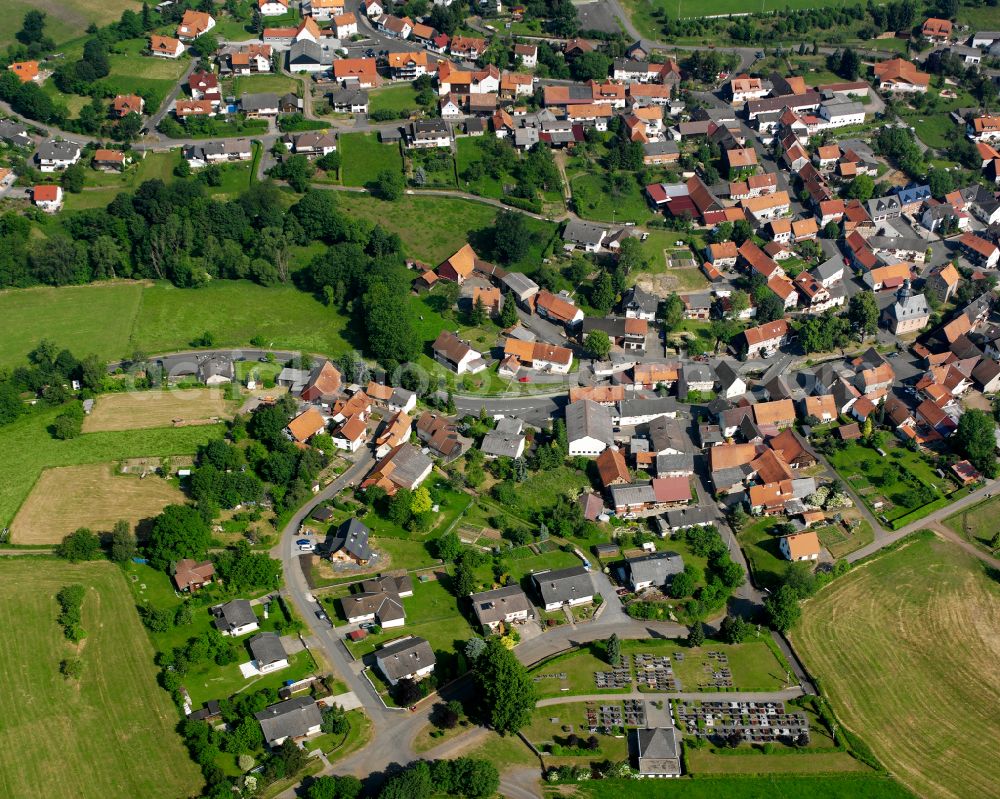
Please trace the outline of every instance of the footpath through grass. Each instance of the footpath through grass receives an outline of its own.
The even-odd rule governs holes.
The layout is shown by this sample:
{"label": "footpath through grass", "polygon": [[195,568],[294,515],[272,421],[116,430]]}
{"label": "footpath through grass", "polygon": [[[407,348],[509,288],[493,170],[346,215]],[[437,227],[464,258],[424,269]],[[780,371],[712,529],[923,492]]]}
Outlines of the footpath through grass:
{"label": "footpath through grass", "polygon": [[996,743],[1000,738],[1000,640],[996,633],[996,621],[1000,616],[1000,586],[982,563],[954,545],[925,532],[843,576],[804,604],[802,621],[792,640],[811,674],[815,676],[845,727],[860,734],[890,771],[917,794],[927,797],[966,797],[996,795]]}
{"label": "footpath through grass", "polygon": [[[32,558],[0,561],[0,682],[5,687],[0,696],[0,795],[7,797],[73,796],[82,799],[133,799],[137,797],[178,797],[198,794],[202,781],[199,769],[189,758],[175,729],[179,717],[167,694],[157,686],[153,653],[120,570],[106,561],[73,565],[62,562]],[[78,649],[66,641],[56,619],[59,611],[54,596],[63,586],[74,583],[86,585],[82,625],[88,635]],[[79,682],[65,680],[59,673],[59,662],[76,651],[83,665]]]}

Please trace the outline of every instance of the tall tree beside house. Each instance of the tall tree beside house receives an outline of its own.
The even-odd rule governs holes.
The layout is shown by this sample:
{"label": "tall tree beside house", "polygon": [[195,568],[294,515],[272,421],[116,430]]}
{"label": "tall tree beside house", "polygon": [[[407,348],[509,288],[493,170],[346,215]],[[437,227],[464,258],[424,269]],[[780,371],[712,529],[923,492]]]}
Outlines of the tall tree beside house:
{"label": "tall tree beside house", "polygon": [[982,474],[992,479],[997,473],[996,444],[995,434],[996,424],[992,416],[984,410],[970,409],[961,415],[955,437],[956,446]]}
{"label": "tall tree beside house", "polygon": [[877,329],[879,310],[873,293],[869,291],[861,291],[851,297],[848,304],[847,317],[854,332],[865,336],[874,333]]}
{"label": "tall tree beside house", "polygon": [[481,296],[477,296],[471,310],[469,319],[471,324],[475,326],[481,325],[487,317],[486,307]]}
{"label": "tall tree beside house", "polygon": [[614,304],[615,298],[613,286],[611,277],[607,271],[602,270],[595,282],[591,291],[591,304],[594,308],[603,313],[607,313]]}
{"label": "tall tree beside house", "polygon": [[169,505],[154,521],[149,538],[145,546],[147,556],[154,568],[165,570],[173,563],[184,558],[203,559],[211,542],[211,534],[208,525],[195,508],[184,505]]}
{"label": "tall tree beside house", "polygon": [[531,235],[526,226],[523,215],[517,212],[508,210],[501,210],[497,215],[494,222],[493,256],[502,263],[507,265],[519,261],[525,257],[531,239]]}
{"label": "tall tree beside house", "polygon": [[685,307],[682,299],[675,293],[671,293],[664,302],[663,315],[663,326],[665,331],[669,333],[675,330],[683,320],[683,316]]}
{"label": "tall tree beside house", "polygon": [[586,351],[593,359],[599,360],[606,359],[611,349],[611,342],[607,333],[601,330],[594,330],[587,335],[584,344]]}
{"label": "tall tree beside house", "polygon": [[536,697],[535,688],[524,667],[511,650],[507,649],[498,638],[492,637],[487,640],[485,649],[474,665],[474,674],[483,711],[489,724],[502,735],[515,733],[528,723],[535,706]]}
{"label": "tall tree beside house", "polygon": [[419,342],[413,328],[409,306],[399,292],[391,289],[384,283],[376,283],[368,289],[362,300],[363,318],[367,337],[369,353],[385,366],[394,363],[404,363],[416,357],[419,349]]}
{"label": "tall tree beside house", "polygon": [[507,329],[516,325],[518,321],[516,302],[512,294],[507,294],[504,298],[499,320],[501,328]]}

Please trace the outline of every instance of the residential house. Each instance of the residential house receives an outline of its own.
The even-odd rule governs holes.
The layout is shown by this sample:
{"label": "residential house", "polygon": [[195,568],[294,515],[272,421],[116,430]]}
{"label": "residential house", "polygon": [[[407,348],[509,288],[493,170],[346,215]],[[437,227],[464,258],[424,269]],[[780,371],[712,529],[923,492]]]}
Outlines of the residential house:
{"label": "residential house", "polygon": [[486,369],[487,365],[481,353],[473,349],[468,343],[461,340],[452,332],[443,329],[432,345],[432,350],[435,360],[453,370],[458,374],[475,374]]}
{"label": "residential house", "polygon": [[315,435],[326,431],[326,419],[319,410],[310,407],[290,421],[285,428],[290,439],[295,443],[304,444]]}
{"label": "residential house", "polygon": [[784,557],[791,561],[801,561],[818,560],[821,550],[821,546],[817,533],[809,531],[779,537],[779,548]]}
{"label": "residential house", "polygon": [[317,735],[321,732],[322,715],[318,705],[310,694],[289,699],[270,706],[254,714],[260,724],[264,739],[269,747],[278,748],[286,739],[299,740]]}
{"label": "residential house", "polygon": [[63,202],[63,190],[59,185],[47,184],[45,185],[36,185],[31,190],[32,203],[43,211],[50,213],[58,212],[62,208]]}
{"label": "residential house", "polygon": [[412,427],[412,420],[406,412],[398,410],[391,417],[384,419],[375,437],[376,457],[384,457],[393,449],[409,440]]}
{"label": "residential house", "polygon": [[568,251],[579,249],[586,252],[595,253],[599,251],[607,233],[606,229],[594,224],[572,219],[567,224],[563,232],[564,249]]}
{"label": "residential house", "polygon": [[288,0],[258,0],[258,11],[260,15],[265,17],[282,16],[288,12]]}
{"label": "residential house", "polygon": [[411,82],[417,78],[428,73],[429,69],[429,59],[426,51],[405,51],[388,54],[387,60],[390,76],[393,80],[403,80]]}
{"label": "residential house", "polygon": [[545,290],[541,290],[534,297],[534,310],[541,317],[557,324],[561,324],[568,329],[575,329],[582,321],[584,317],[583,311],[575,306],[569,299],[554,294]]}
{"label": "residential house", "polygon": [[726,361],[722,361],[715,367],[715,375],[718,386],[717,395],[726,399],[731,399],[741,396],[747,392],[747,383],[730,363]]}
{"label": "residential house", "polygon": [[614,443],[611,412],[607,407],[589,400],[582,400],[568,405],[565,409],[569,456],[586,456],[595,457]]}
{"label": "residential house", "polygon": [[216,606],[212,610],[215,626],[223,636],[238,637],[259,629],[259,621],[249,601],[242,599],[235,599],[226,603]]}
{"label": "residential house", "polygon": [[931,17],[924,21],[921,31],[921,35],[926,39],[937,42],[943,42],[948,40],[952,36],[953,25],[950,20]]}
{"label": "residential house", "polygon": [[674,576],[684,571],[684,563],[682,558],[679,554],[671,552],[659,552],[644,556],[626,559],[625,566],[630,588],[636,592],[652,587],[660,589],[666,589]]}
{"label": "residential house", "polygon": [[198,561],[188,558],[182,558],[174,565],[174,583],[179,591],[193,592],[213,582],[215,571],[214,564],[210,561]]}
{"label": "residential house", "polygon": [[787,321],[781,319],[748,329],[739,334],[734,341],[736,349],[742,354],[745,359],[754,359],[762,356],[769,357],[788,341],[790,329]]}
{"label": "residential house", "polygon": [[514,49],[514,55],[515,59],[521,59],[522,66],[528,69],[533,69],[537,64],[537,46],[533,44],[515,44]]}
{"label": "residential house", "polygon": [[600,454],[595,461],[599,478],[603,487],[608,489],[614,486],[628,484],[633,479],[626,463],[624,452],[616,447],[609,447]]}
{"label": "residential house", "polygon": [[449,125],[444,120],[419,120],[410,123],[407,127],[407,146],[420,149],[439,148],[446,148],[451,146],[452,137]]}
{"label": "residential house", "polygon": [[348,87],[336,88],[327,95],[333,111],[340,113],[367,114],[369,105],[368,93],[360,88]]}
{"label": "residential house", "polygon": [[504,353],[505,357],[500,369],[512,378],[522,366],[543,372],[550,372],[560,374],[568,374],[573,358],[572,351],[567,348],[549,344],[545,342],[520,340],[509,337],[505,343]]}
{"label": "residential house", "polygon": [[[959,244],[966,258],[976,266],[987,269],[995,269],[1000,259],[1000,249],[994,241],[989,241],[973,233],[966,232],[959,239]],[[952,264],[948,265],[952,270],[956,269]]]}
{"label": "residential house", "polygon": [[273,632],[264,632],[250,639],[249,646],[252,656],[252,663],[260,674],[267,674],[289,667],[288,655],[285,650],[278,635]]}
{"label": "residential house", "polygon": [[209,13],[188,9],[185,12],[177,28],[177,38],[183,41],[192,41],[215,27],[216,21]]}
{"label": "residential house", "polygon": [[307,381],[300,394],[302,400],[308,402],[319,402],[327,404],[333,401],[340,392],[341,382],[341,374],[331,361],[325,361],[321,364],[313,367]]}
{"label": "residential house", "polygon": [[375,652],[375,662],[378,669],[390,684],[394,686],[404,679],[418,681],[433,672],[436,660],[430,645],[425,639],[413,636],[398,640],[384,646]]}
{"label": "residential house", "polygon": [[369,544],[369,529],[357,519],[352,517],[328,532],[324,541],[317,549],[317,554],[329,560],[341,563],[352,563],[356,565],[365,565],[371,560],[373,554]]}
{"label": "residential house", "polygon": [[625,291],[622,298],[621,307],[626,318],[650,321],[656,321],[660,298],[646,291],[638,286],[633,286]]}
{"label": "residential house", "polygon": [[517,585],[510,585],[501,588],[472,594],[470,599],[475,616],[484,634],[497,633],[501,625],[508,626],[525,621],[534,615],[532,604],[522,589]]}
{"label": "residential house", "polygon": [[377,63],[375,58],[338,58],[333,61],[333,73],[336,80],[343,83],[345,87],[363,89],[371,89],[380,85],[380,80],[377,70]]}
{"label": "residential house", "polygon": [[150,53],[154,56],[165,58],[176,59],[186,50],[185,45],[178,39],[154,34],[150,34],[149,47]]}
{"label": "residential house", "polygon": [[449,461],[461,456],[472,446],[473,440],[462,435],[454,421],[447,417],[430,411],[425,411],[417,420],[415,428],[418,438],[428,449],[434,455]]}
{"label": "residential house", "polygon": [[[304,0],[300,6],[301,14],[312,17],[315,21],[330,21],[336,16],[343,13],[345,5],[344,0]],[[383,12],[379,5],[376,16],[380,16]]]}
{"label": "residential house", "polygon": [[770,86],[766,86],[761,79],[743,74],[731,78],[727,87],[732,103],[741,105],[750,100],[755,100],[767,96],[770,92]]}
{"label": "residential house", "polygon": [[336,38],[340,40],[348,39],[358,34],[358,26],[356,17],[353,12],[349,12],[336,15],[333,19],[333,26],[336,32]]}
{"label": "residential house", "polygon": [[76,163],[81,158],[81,149],[79,145],[73,142],[54,140],[47,140],[38,145],[34,158],[41,172],[53,172],[62,170]]}
{"label": "residential house", "polygon": [[402,39],[408,39],[412,31],[414,22],[408,17],[397,17],[392,15],[384,14],[375,20],[375,25],[377,29],[391,37]]}
{"label": "residential house", "polygon": [[593,602],[595,592],[589,571],[583,565],[559,570],[550,570],[533,574],[532,579],[541,597],[543,606],[546,611],[553,611],[565,606],[573,607]]}
{"label": "residential house", "polygon": [[[380,627],[388,629],[400,627],[405,624],[405,611],[395,578],[385,578],[380,580],[367,580],[362,583],[362,591],[342,597],[339,601],[344,618],[351,624],[377,623]],[[412,581],[407,575],[404,579],[408,583],[410,596],[412,596]]]}
{"label": "residential house", "polygon": [[364,418],[360,415],[349,416],[331,435],[334,445],[338,449],[356,453],[365,442],[367,427]]}
{"label": "residential house", "polygon": [[877,63],[872,67],[877,83],[877,87],[880,91],[910,93],[926,93],[930,82],[930,75],[919,70],[913,63],[898,57],[889,60]]}
{"label": "residential house", "polygon": [[287,135],[283,140],[285,146],[297,155],[304,155],[308,157],[318,157],[326,155],[337,150],[337,143],[336,136],[333,132],[310,131],[302,133]]}
{"label": "residential house", "polygon": [[524,433],[524,425],[522,421],[513,417],[505,417],[497,422],[495,428],[484,436],[480,448],[486,458],[493,459],[500,457],[518,458],[523,457],[526,440]]}
{"label": "residential house", "polygon": [[240,108],[248,119],[255,119],[271,117],[277,117],[279,112],[280,98],[276,93],[256,93],[254,94],[243,94],[240,100]]}

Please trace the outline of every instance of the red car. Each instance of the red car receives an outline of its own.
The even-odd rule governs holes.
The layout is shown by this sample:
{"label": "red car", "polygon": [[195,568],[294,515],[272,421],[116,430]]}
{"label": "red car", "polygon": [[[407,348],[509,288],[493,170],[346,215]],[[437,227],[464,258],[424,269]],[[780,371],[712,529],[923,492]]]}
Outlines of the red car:
{"label": "red car", "polygon": [[518,377],[518,381],[522,383],[526,383],[530,382],[530,377],[528,376],[523,376],[519,378]]}

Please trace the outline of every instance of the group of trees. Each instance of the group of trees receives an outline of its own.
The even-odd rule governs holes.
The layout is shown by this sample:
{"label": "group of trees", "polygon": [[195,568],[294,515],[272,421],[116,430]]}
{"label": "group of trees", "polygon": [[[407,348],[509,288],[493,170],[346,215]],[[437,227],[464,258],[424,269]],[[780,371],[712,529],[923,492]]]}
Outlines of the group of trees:
{"label": "group of trees", "polygon": [[62,628],[66,638],[73,643],[77,643],[85,637],[85,632],[82,627],[82,606],[86,593],[85,587],[80,584],[72,584],[62,588],[56,595],[56,600],[60,608],[60,612],[57,621]]}
{"label": "group of trees", "polygon": [[495,794],[499,787],[499,774],[495,765],[487,760],[461,757],[454,760],[418,761],[411,764],[404,770],[392,776],[387,780],[378,794],[378,799],[429,799],[433,796],[444,794],[472,799],[485,799]]}

